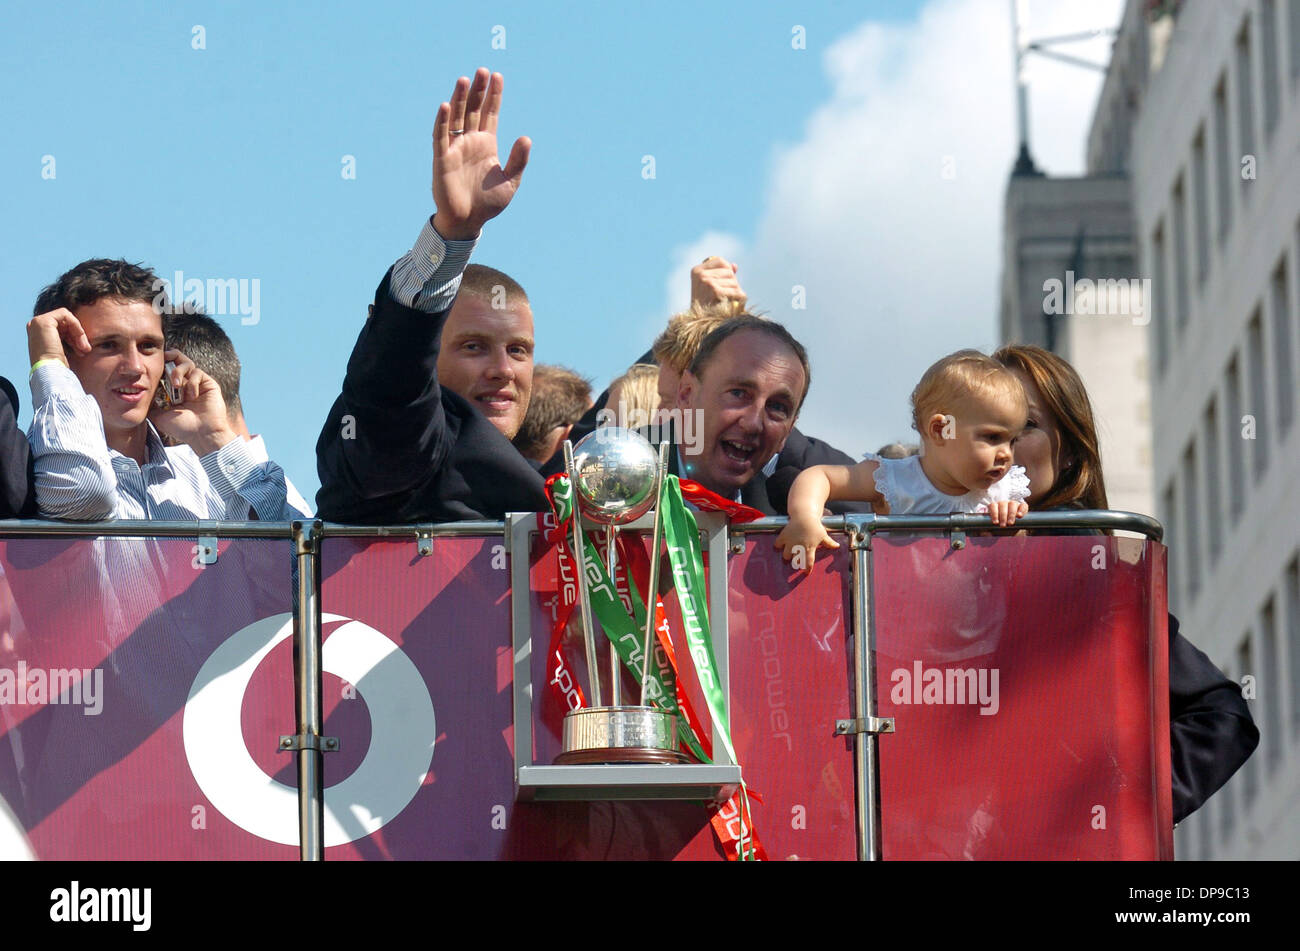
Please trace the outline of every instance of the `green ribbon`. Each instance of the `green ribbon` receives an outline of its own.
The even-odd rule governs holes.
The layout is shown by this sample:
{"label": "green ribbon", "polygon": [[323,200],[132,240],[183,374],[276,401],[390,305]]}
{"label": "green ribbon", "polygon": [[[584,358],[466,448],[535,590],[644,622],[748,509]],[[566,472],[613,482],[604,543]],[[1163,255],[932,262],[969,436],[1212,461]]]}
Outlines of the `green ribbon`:
{"label": "green ribbon", "polygon": [[[678,595],[688,647],[712,720],[733,763],[738,763],[731,738],[725,693],[720,682],[711,634],[698,525],[693,515],[684,503],[677,476],[667,475],[660,501],[663,511],[663,526],[674,582]],[[715,570],[725,570],[725,566],[715,566]]]}
{"label": "green ribbon", "polygon": [[[664,532],[690,654],[713,723],[732,762],[739,763],[731,739],[725,692],[722,688],[712,641],[698,524],[683,499],[678,478],[670,474],[663,480],[658,501]],[[639,650],[642,636],[624,607],[592,541],[583,533],[589,596],[594,612],[621,659],[640,683]],[[701,749],[686,719],[678,710],[674,691],[669,689],[659,671],[651,667],[646,696],[663,709],[677,714],[678,735],[702,763],[713,762]],[[562,476],[552,483],[556,513],[561,524],[573,514],[571,484]],[[643,632],[645,611],[638,609],[636,587],[629,570],[628,575],[634,613],[639,615]],[[751,843],[740,856],[743,861],[756,858],[750,821]],[[742,779],[739,806],[748,815],[748,795]]]}
{"label": "green ribbon", "polygon": [[[592,540],[583,532],[586,586],[593,612],[624,665],[632,672],[637,684],[641,684],[645,611],[637,603],[638,593],[629,571],[628,575],[634,613],[639,614],[640,625],[629,615]],[[646,697],[654,706],[675,715],[679,738],[701,762],[710,762],[678,706],[671,668],[654,663],[648,670]],[[552,485],[557,517],[562,524],[573,514],[572,491],[567,479],[559,478]],[[598,676],[597,671],[590,671],[592,677]]]}

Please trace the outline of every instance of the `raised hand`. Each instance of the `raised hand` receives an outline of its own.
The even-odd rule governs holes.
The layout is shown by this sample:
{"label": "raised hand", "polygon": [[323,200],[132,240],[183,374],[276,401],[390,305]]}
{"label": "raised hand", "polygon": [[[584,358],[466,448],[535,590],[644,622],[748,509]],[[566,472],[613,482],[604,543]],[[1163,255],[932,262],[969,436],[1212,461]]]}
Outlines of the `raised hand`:
{"label": "raised hand", "polygon": [[83,354],[90,352],[91,348],[81,323],[67,308],[58,308],[32,318],[27,325],[30,361],[32,365],[44,359],[57,359],[67,366],[68,362],[65,353],[65,345]]}
{"label": "raised hand", "polygon": [[169,372],[172,384],[180,390],[181,400],[165,409],[155,407],[150,411],[149,418],[158,430],[176,442],[188,445],[201,457],[219,449],[237,437],[229,423],[226,405],[217,382],[197,367],[191,360],[178,350],[167,350],[163,357],[176,365]]}
{"label": "raised hand", "polygon": [[718,256],[710,256],[691,270],[691,299],[693,303],[708,305],[732,300],[738,309],[746,303],[747,296],[737,280],[738,266]]}
{"label": "raised hand", "polygon": [[432,191],[437,210],[433,222],[435,230],[445,239],[464,240],[476,237],[485,222],[500,214],[510,202],[518,189],[531,147],[528,137],[516,139],[504,168],[499,164],[497,131],[504,81],[501,74],[479,68],[472,82],[464,76],[457,80],[450,102],[440,103],[433,133],[433,160]]}

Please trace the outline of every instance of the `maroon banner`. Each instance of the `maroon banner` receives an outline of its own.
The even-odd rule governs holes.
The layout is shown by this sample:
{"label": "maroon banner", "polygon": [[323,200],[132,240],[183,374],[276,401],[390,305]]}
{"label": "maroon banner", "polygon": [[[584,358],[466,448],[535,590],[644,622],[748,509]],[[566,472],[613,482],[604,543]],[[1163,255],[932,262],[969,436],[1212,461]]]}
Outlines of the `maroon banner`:
{"label": "maroon banner", "polygon": [[[275,753],[279,735],[295,732],[289,621],[291,553],[289,542],[222,541],[216,564],[203,565],[195,541],[130,539],[0,541],[0,793],[36,857],[50,859],[297,858],[295,770],[292,756]],[[290,827],[275,840],[248,834],[246,815],[266,806],[266,792],[289,808]]]}
{"label": "maroon banner", "polygon": [[[975,539],[958,552],[940,538],[878,539],[873,550],[878,713],[895,718],[898,731],[879,738],[885,858],[1168,858],[1171,853],[1163,548],[1134,541],[1096,537]],[[293,756],[276,752],[278,736],[294,732],[288,542],[223,541],[218,564],[202,567],[190,541],[0,540],[0,792],[13,818],[0,817],[1,853],[19,841],[40,858],[297,858],[297,804]],[[325,759],[327,859],[722,859],[709,824],[713,809],[699,802],[515,802],[510,570],[503,539],[439,538],[423,558],[412,541],[327,538],[322,545],[325,733],[342,741]],[[756,823],[770,858],[851,859],[855,853],[853,760],[850,740],[833,735],[834,721],[852,715],[852,652],[848,545],[820,560],[811,577],[788,569],[766,535],[755,535],[728,561],[731,720]],[[555,552],[537,539],[530,556],[534,763],[550,764],[559,750],[557,697],[545,684],[553,600],[563,596]],[[682,685],[703,712],[698,686],[685,674]],[[675,596],[667,596],[667,614],[681,630]]]}
{"label": "maroon banner", "polygon": [[945,538],[892,539],[882,535],[873,541],[878,712],[895,719],[896,732],[880,738],[883,856],[892,859],[1171,859],[1172,850],[1164,548],[1138,540],[1097,536],[970,538],[964,550],[953,550]]}

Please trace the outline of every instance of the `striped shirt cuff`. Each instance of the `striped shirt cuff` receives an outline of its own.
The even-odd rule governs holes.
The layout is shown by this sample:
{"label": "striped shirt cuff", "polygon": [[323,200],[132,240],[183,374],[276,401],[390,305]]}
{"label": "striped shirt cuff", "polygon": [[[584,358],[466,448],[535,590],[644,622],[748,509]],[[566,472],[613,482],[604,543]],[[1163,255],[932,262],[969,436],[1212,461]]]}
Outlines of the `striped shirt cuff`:
{"label": "striped shirt cuff", "polygon": [[478,240],[444,240],[436,231],[430,217],[425,223],[414,247],[394,264],[389,294],[398,302],[405,306],[431,313],[449,309],[460,286],[461,275]]}
{"label": "striped shirt cuff", "polygon": [[44,361],[31,372],[29,379],[33,401],[33,409],[43,406],[52,399],[69,400],[87,396],[78,378],[66,365],[59,361]]}
{"label": "striped shirt cuff", "polygon": [[220,449],[203,456],[200,461],[212,485],[226,502],[237,496],[254,475],[260,464],[243,439],[236,437]]}

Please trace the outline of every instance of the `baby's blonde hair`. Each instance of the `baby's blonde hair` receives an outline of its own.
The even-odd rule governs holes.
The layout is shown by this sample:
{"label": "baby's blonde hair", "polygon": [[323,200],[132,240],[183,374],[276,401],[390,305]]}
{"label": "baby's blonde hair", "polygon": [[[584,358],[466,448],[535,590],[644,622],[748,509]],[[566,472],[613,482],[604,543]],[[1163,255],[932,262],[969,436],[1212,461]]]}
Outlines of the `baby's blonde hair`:
{"label": "baby's blonde hair", "polygon": [[964,349],[944,357],[927,369],[912,393],[913,425],[920,435],[925,436],[925,421],[935,413],[957,416],[957,407],[970,399],[1008,399],[1027,413],[1027,397],[1021,384],[1011,371],[993,358],[973,349]]}

